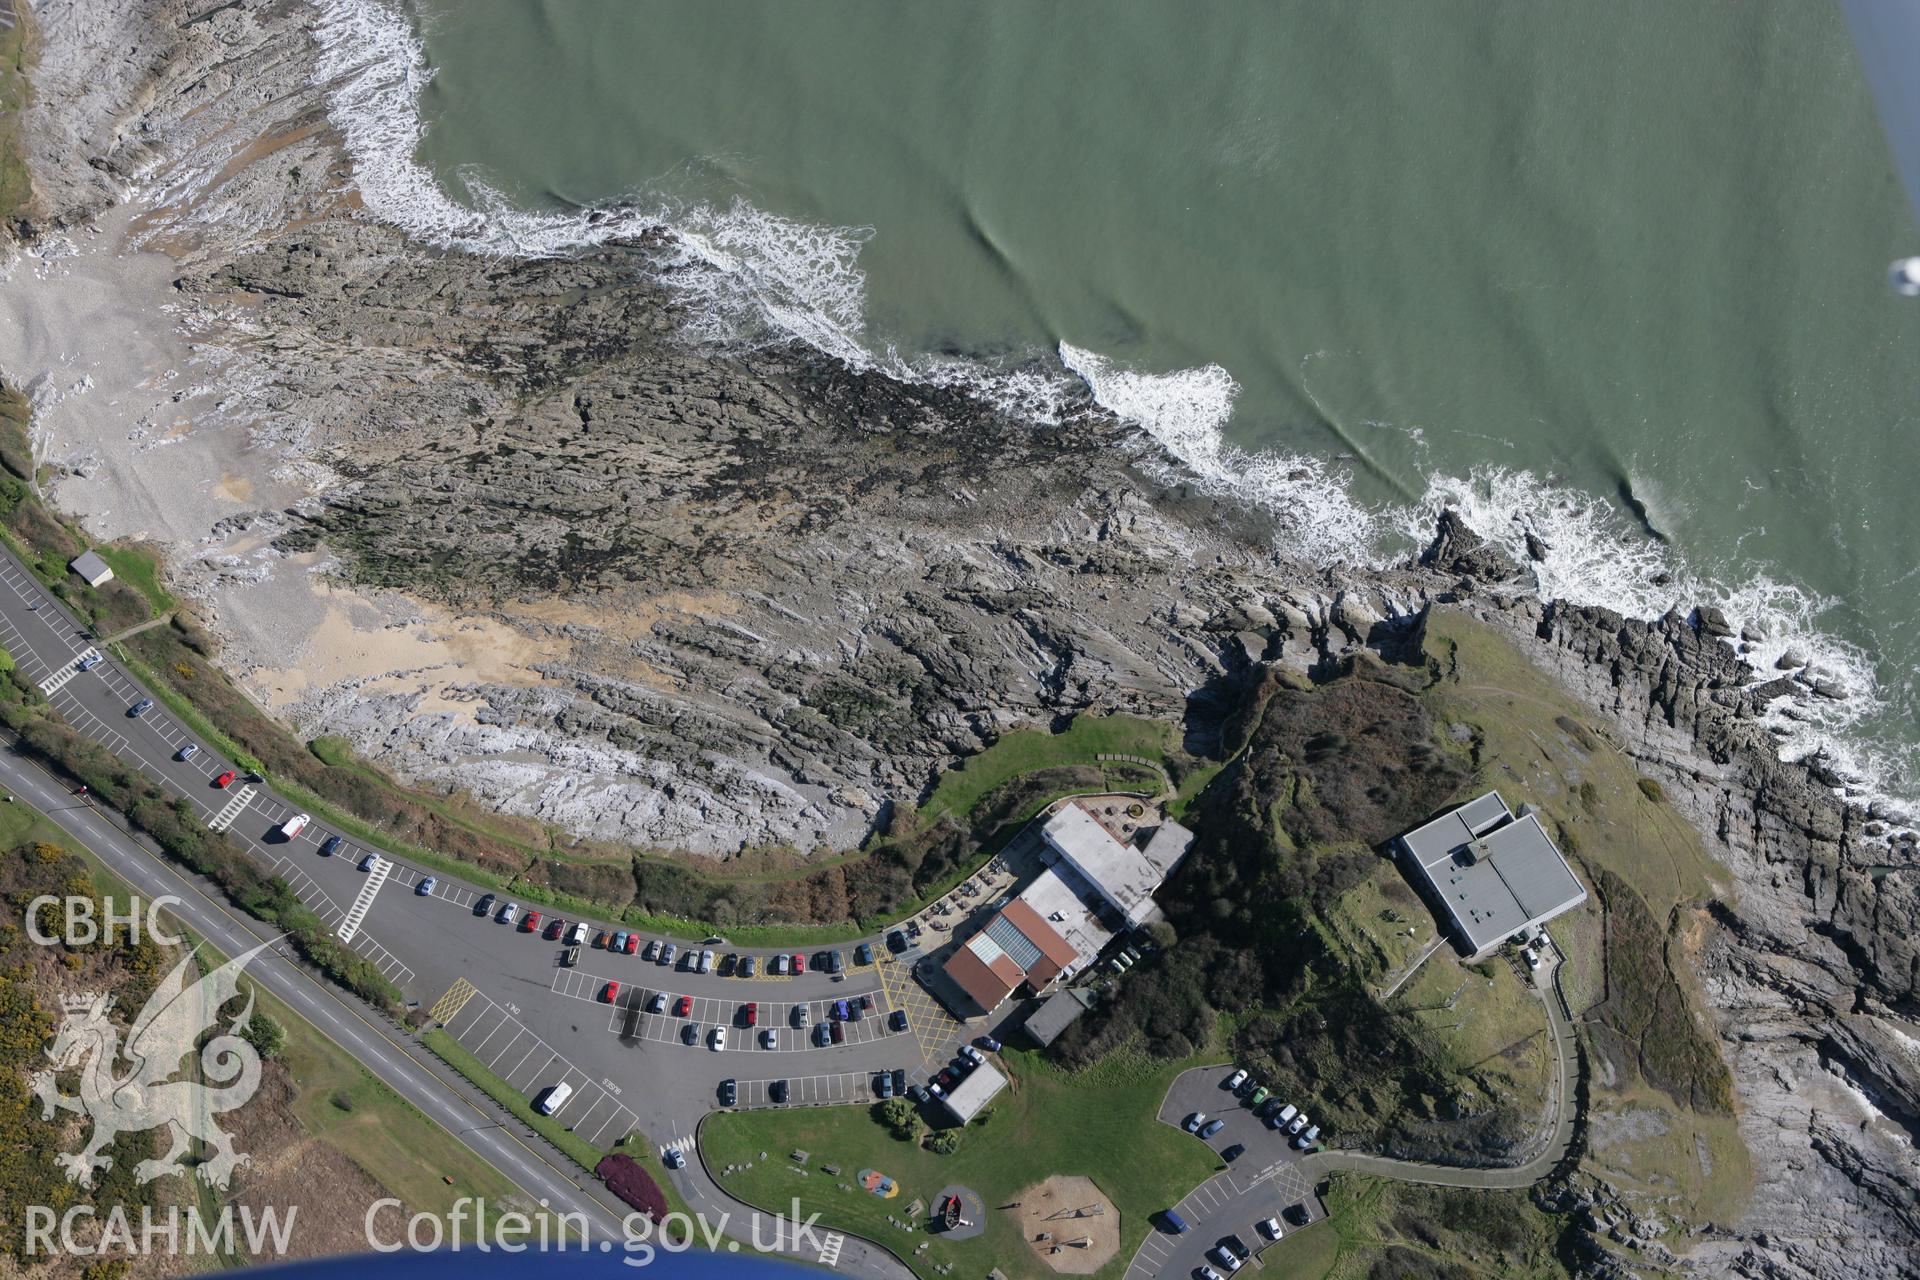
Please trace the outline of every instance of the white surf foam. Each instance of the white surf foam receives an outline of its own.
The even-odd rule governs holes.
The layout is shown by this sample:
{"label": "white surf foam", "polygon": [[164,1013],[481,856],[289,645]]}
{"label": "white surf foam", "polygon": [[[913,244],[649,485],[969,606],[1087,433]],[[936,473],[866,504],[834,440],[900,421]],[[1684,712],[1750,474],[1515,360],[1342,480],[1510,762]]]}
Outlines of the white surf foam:
{"label": "white surf foam", "polygon": [[[1835,771],[1855,779],[1851,794],[1904,802],[1890,780],[1913,774],[1901,748],[1861,741],[1859,727],[1883,707],[1868,656],[1822,631],[1818,621],[1832,603],[1760,574],[1730,588],[1709,574],[1692,574],[1672,550],[1648,538],[1610,504],[1520,472],[1489,468],[1461,477],[1435,475],[1421,502],[1399,509],[1367,509],[1353,499],[1345,470],[1318,458],[1237,448],[1223,434],[1240,388],[1219,365],[1156,374],[1127,369],[1094,352],[1062,342],[1057,355],[1066,372],[1034,358],[1005,364],[870,349],[865,336],[865,279],[857,261],[870,229],[821,227],[767,213],[740,199],[723,209],[643,198],[570,213],[521,210],[478,174],[459,176],[472,206],[455,201],[415,157],[426,129],[418,102],[432,72],[409,18],[380,0],[322,0],[313,28],[331,117],[342,132],[362,202],[370,214],[438,247],[497,256],[548,256],[655,233],[673,247],[661,276],[685,301],[686,335],[697,342],[735,349],[798,340],[861,370],[969,392],[1026,421],[1051,426],[1091,399],[1155,440],[1167,455],[1162,476],[1257,506],[1275,518],[1283,552],[1312,563],[1381,562],[1403,538],[1424,542],[1440,507],[1448,505],[1537,576],[1542,594],[1650,619],[1673,607],[1717,603],[1735,623],[1764,630],[1747,655],[1765,679],[1779,655],[1793,649],[1846,696],[1784,699],[1768,711],[1767,723],[1781,730],[1784,758],[1821,755]],[[1529,530],[1548,547],[1544,560],[1532,561],[1525,541]]]}

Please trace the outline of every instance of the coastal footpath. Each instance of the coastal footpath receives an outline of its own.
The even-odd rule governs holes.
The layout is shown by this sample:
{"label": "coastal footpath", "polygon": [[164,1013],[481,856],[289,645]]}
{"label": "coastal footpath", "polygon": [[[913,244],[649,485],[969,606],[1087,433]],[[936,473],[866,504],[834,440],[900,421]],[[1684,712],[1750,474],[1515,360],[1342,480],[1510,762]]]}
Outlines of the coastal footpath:
{"label": "coastal footpath", "polygon": [[1449,516],[1419,562],[1372,570],[1296,560],[1308,516],[1212,496],[1140,434],[1085,399],[1041,429],[948,382],[899,380],[784,342],[704,348],[687,340],[685,274],[711,270],[644,232],[565,255],[475,254],[419,243],[371,215],[341,113],[356,67],[322,55],[331,6],[87,2],[45,18],[35,32],[21,146],[34,188],[0,292],[0,373],[29,394],[45,491],[99,539],[144,538],[166,551],[171,582],[220,637],[223,664],[301,735],[334,734],[395,772],[582,835],[715,860],[772,843],[806,854],[853,849],[940,769],[1012,728],[1094,710],[1179,719],[1199,746],[1218,733],[1236,678],[1259,662],[1321,672],[1354,648],[1395,649],[1435,603],[1462,609],[1506,633],[1584,703],[1700,830],[1735,886],[1690,923],[1689,941],[1735,1080],[1758,1186],[1745,1214],[1692,1244],[1687,1263],[1707,1274],[1908,1276],[1920,1218],[1912,1150],[1920,1119],[1915,836],[1893,816],[1849,807],[1820,765],[1782,765],[1756,715],[1774,698],[1818,697],[1816,673],[1750,669],[1737,634],[1710,608],[1644,621],[1540,599],[1530,575]]}

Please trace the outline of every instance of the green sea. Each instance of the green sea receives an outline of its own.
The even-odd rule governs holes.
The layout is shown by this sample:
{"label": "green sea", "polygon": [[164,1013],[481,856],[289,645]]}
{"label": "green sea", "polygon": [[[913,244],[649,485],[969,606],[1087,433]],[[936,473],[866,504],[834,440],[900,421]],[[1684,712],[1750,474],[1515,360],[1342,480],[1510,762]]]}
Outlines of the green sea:
{"label": "green sea", "polygon": [[[1644,615],[1716,601],[1753,630],[1752,657],[1764,669],[1792,649],[1849,696],[1775,705],[1788,755],[1822,750],[1860,775],[1859,790],[1910,794],[1920,642],[1920,539],[1911,510],[1920,487],[1920,306],[1886,287],[1886,264],[1920,248],[1840,11],[1824,3],[1479,2],[918,4],[857,0],[632,3],[628,0],[421,0],[400,14],[417,44],[403,90],[418,110],[412,133],[367,129],[355,153],[391,193],[369,207],[432,232],[434,199],[481,215],[516,246],[543,247],[587,210],[623,204],[656,211],[734,283],[715,292],[705,340],[751,342],[786,333],[887,363],[1083,381],[1228,492],[1284,513],[1290,549],[1319,558],[1391,554],[1446,500],[1512,549],[1542,539],[1547,591]],[[364,94],[371,115],[400,99]]]}

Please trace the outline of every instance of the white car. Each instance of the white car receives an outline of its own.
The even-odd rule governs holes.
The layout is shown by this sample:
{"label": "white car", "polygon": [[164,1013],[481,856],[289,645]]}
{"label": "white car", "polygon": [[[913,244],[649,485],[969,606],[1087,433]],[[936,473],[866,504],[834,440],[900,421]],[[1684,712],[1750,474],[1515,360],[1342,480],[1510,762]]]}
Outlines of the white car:
{"label": "white car", "polygon": [[1226,1087],[1230,1090],[1238,1090],[1248,1077],[1248,1072],[1244,1069],[1236,1069],[1226,1081]]}
{"label": "white car", "polygon": [[1298,1134],[1308,1125],[1308,1118],[1305,1112],[1301,1112],[1287,1127],[1287,1132],[1291,1134]]}
{"label": "white car", "polygon": [[647,1004],[648,1012],[656,1014],[664,1014],[667,1007],[667,994],[663,992],[656,992]]}
{"label": "white car", "polygon": [[1211,1267],[1204,1264],[1197,1268],[1196,1273],[1201,1280],[1222,1280],[1222,1277]]}
{"label": "white car", "polygon": [[1258,1231],[1270,1240],[1278,1241],[1284,1234],[1284,1229],[1278,1217],[1269,1217],[1258,1224]]}
{"label": "white car", "polygon": [[516,902],[510,902],[501,908],[496,918],[499,923],[511,925],[518,916],[520,908]]}
{"label": "white car", "polygon": [[1530,970],[1538,970],[1541,965],[1541,956],[1537,951],[1530,947],[1523,950],[1522,955]]}
{"label": "white car", "polygon": [[1278,1126],[1284,1126],[1300,1114],[1297,1107],[1292,1104],[1288,1104],[1279,1111],[1275,1118]]}
{"label": "white car", "polygon": [[711,950],[703,950],[700,956],[699,971],[704,974],[712,972],[715,961],[715,952]]}
{"label": "white car", "polygon": [[1303,1150],[1317,1142],[1319,1135],[1319,1126],[1315,1125],[1308,1128],[1295,1138],[1294,1143],[1295,1147]]}
{"label": "white car", "polygon": [[973,1065],[978,1066],[983,1064],[985,1060],[984,1054],[977,1048],[971,1045],[963,1045],[960,1051]]}
{"label": "white car", "polygon": [[720,1051],[726,1049],[727,1035],[727,1029],[723,1026],[716,1026],[711,1032],[709,1038],[709,1046],[711,1050]]}
{"label": "white car", "polygon": [[586,942],[589,931],[585,922],[576,922],[570,929],[567,939],[569,945],[582,945]]}
{"label": "white car", "polygon": [[1238,1255],[1223,1245],[1218,1245],[1208,1252],[1208,1256],[1221,1266],[1227,1274],[1236,1273],[1244,1263]]}

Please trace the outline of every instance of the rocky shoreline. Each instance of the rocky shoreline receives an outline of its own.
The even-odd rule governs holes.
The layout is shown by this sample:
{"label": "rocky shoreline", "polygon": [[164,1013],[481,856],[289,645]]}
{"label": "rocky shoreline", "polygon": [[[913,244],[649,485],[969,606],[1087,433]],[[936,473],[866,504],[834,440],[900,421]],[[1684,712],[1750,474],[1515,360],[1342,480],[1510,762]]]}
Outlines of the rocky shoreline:
{"label": "rocky shoreline", "polygon": [[1780,762],[1757,714],[1780,689],[1746,666],[1713,611],[1643,622],[1539,600],[1529,574],[1449,517],[1422,562],[1384,571],[1315,566],[1288,558],[1290,513],[1246,512],[1182,484],[1147,440],[1089,403],[1043,431],[950,389],[901,384],[788,346],[723,357],[685,347],[657,246],[643,239],[560,258],[482,258],[424,248],[363,215],[316,73],[305,5],[83,1],[42,22],[27,136],[41,210],[15,233],[37,248],[0,283],[17,334],[0,344],[0,371],[35,388],[55,499],[102,537],[141,535],[167,546],[175,581],[224,636],[228,665],[301,732],[338,734],[381,763],[582,834],[719,858],[747,846],[847,849],[944,766],[1011,727],[1096,709],[1181,719],[1202,748],[1217,719],[1211,693],[1259,661],[1312,669],[1355,647],[1388,645],[1428,607],[1462,608],[1500,628],[1610,724],[1613,735],[1695,823],[1739,883],[1737,897],[1702,914],[1701,973],[1737,1083],[1759,1184],[1746,1216],[1693,1243],[1684,1265],[1703,1274],[1911,1276],[1919,1231],[1920,1029],[1914,1026],[1920,857],[1911,829],[1841,802],[1831,777]]}

